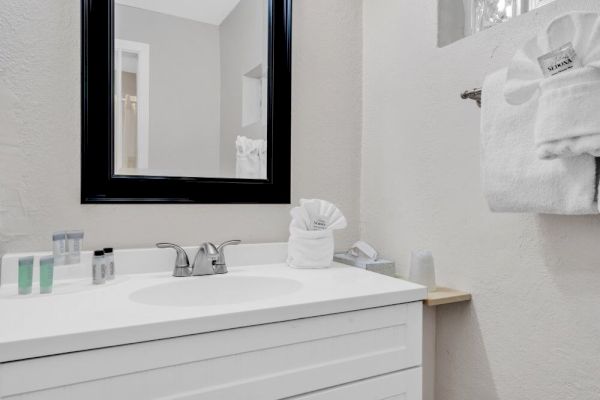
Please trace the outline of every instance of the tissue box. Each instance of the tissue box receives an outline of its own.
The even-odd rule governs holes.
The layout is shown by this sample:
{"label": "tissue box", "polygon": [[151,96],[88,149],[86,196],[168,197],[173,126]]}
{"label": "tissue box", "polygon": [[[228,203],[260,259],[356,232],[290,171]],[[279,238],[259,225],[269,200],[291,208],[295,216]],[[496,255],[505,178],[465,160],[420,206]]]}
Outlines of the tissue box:
{"label": "tissue box", "polygon": [[375,260],[364,259],[360,259],[346,253],[336,253],[334,256],[334,261],[373,272],[393,277],[397,277],[396,276],[395,262],[388,260],[381,259]]}

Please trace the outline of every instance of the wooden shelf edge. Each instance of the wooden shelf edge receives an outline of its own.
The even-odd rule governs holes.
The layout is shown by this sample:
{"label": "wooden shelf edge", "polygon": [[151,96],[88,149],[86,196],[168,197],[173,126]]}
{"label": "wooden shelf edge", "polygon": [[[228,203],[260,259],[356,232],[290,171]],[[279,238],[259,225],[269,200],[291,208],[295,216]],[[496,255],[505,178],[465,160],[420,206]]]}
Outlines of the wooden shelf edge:
{"label": "wooden shelf edge", "polygon": [[469,293],[448,288],[442,287],[438,287],[436,291],[428,293],[428,297],[423,301],[426,306],[432,307],[463,302],[467,302],[472,300],[472,295]]}

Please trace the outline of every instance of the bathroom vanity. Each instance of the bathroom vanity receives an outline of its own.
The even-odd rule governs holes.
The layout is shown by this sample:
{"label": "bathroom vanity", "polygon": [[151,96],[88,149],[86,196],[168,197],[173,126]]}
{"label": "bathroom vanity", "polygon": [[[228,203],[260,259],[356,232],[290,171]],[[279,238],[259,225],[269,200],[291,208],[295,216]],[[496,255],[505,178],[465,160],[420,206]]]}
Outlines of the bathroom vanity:
{"label": "bathroom vanity", "polygon": [[[17,297],[14,272],[18,254],[3,257],[0,296],[0,399],[205,399],[260,400],[277,399],[346,400],[421,399],[422,319],[422,301],[426,296],[426,289],[412,283],[337,264],[325,270],[296,270],[285,266],[286,244],[265,245],[243,245],[226,249],[230,273],[218,276],[177,278],[171,276],[174,252],[166,249],[128,250],[115,252],[118,280],[104,286],[92,286],[89,268],[90,254],[83,253],[81,266],[57,267],[55,291],[52,295],[35,294]],[[191,257],[197,250],[185,248]]]}

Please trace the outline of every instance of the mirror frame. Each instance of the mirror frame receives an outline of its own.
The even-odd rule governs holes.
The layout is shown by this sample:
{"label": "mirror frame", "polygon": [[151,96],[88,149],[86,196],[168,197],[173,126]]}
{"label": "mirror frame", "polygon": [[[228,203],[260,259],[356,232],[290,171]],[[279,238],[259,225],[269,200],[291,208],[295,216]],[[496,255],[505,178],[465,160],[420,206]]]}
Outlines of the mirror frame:
{"label": "mirror frame", "polygon": [[141,204],[166,203],[189,204],[289,204],[291,180],[291,100],[292,0],[267,0],[269,4],[269,52],[268,95],[269,99],[267,133],[268,147],[267,180],[244,180],[231,178],[166,177],[116,175],[114,171],[114,109],[113,105],[114,45],[114,0],[82,0],[82,93],[81,204]]}

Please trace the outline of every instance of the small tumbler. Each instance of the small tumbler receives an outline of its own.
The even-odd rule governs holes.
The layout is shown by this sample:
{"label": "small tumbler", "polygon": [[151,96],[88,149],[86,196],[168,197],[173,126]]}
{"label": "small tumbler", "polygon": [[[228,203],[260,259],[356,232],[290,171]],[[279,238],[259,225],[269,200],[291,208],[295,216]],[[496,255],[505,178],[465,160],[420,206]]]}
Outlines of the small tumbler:
{"label": "small tumbler", "polygon": [[436,290],[435,268],[433,256],[430,251],[413,251],[411,255],[409,280],[427,287],[429,292],[432,292]]}

